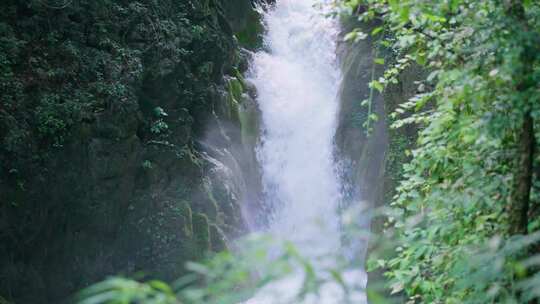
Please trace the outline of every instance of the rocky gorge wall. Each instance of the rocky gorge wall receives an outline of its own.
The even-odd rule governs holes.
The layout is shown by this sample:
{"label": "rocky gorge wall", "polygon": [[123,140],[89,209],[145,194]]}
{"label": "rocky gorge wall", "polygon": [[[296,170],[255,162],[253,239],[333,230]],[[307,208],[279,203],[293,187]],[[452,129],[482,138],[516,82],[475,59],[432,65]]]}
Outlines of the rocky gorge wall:
{"label": "rocky gorge wall", "polygon": [[256,48],[261,24],[250,0],[128,1],[7,1],[0,3],[0,84],[2,91],[0,112],[0,296],[13,303],[59,303],[84,286],[113,274],[129,275],[142,271],[150,276],[168,280],[182,275],[184,261],[200,258],[205,252],[224,249],[227,237],[241,235],[248,225],[242,215],[255,207],[246,204],[255,200],[259,183],[253,148],[257,139],[257,108],[253,102],[254,91],[241,77],[247,66],[247,52],[241,48]]}
{"label": "rocky gorge wall", "polygon": [[[406,101],[417,93],[418,85],[417,81],[423,79],[425,71],[414,65],[405,68],[399,76],[397,83],[388,85],[382,93],[375,89],[371,90],[369,83],[380,78],[387,66],[395,63],[395,54],[379,46],[369,34],[366,38],[354,43],[341,41],[338,50],[343,77],[339,95],[340,107],[338,128],[336,136],[336,150],[338,159],[342,160],[341,169],[345,187],[344,191],[347,205],[358,204],[362,206],[360,222],[361,226],[372,232],[371,239],[364,241],[361,246],[353,249],[364,248],[356,255],[363,260],[371,253],[376,246],[387,245],[378,243],[378,237],[383,231],[385,218],[380,216],[380,210],[391,203],[403,173],[403,166],[410,158],[405,152],[414,148],[419,127],[411,124],[397,129],[391,127],[395,120],[392,116],[399,104]],[[342,38],[353,29],[370,34],[377,24],[373,23],[358,22],[355,18],[343,18],[342,23]],[[368,287],[379,293],[386,294],[385,283],[381,271],[368,273]],[[387,65],[381,65],[374,62],[376,58],[383,58]],[[375,114],[377,118],[366,125],[369,114]],[[371,106],[363,102],[371,98]]]}
{"label": "rocky gorge wall", "polygon": [[[418,93],[418,81],[423,79],[425,72],[416,65],[406,67],[400,74],[396,83],[389,84],[382,93],[375,89],[370,89],[369,82],[379,79],[387,66],[394,64],[395,56],[390,50],[377,46],[370,35],[366,38],[354,43],[342,41],[338,49],[343,78],[339,96],[340,104],[339,123],[336,135],[336,143],[338,156],[344,159],[343,170],[343,177],[350,188],[349,195],[350,201],[363,201],[368,209],[384,206],[390,203],[400,178],[402,165],[408,161],[405,151],[414,147],[418,130],[417,126],[409,125],[396,129],[391,127],[395,119],[391,117],[400,103],[404,102]],[[342,37],[353,29],[369,34],[377,25],[364,23],[345,18],[342,22]],[[387,65],[375,64],[374,58],[383,58]],[[368,114],[373,114],[377,117],[367,125]],[[370,107],[367,102],[369,99],[372,94]]]}

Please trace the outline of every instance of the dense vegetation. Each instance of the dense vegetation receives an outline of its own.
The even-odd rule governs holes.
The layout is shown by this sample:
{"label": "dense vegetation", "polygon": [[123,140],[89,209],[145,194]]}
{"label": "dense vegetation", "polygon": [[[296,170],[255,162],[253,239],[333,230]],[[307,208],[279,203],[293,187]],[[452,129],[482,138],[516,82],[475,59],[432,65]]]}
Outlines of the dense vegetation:
{"label": "dense vegetation", "polygon": [[[398,1],[366,1],[352,0],[335,3],[338,11],[373,25],[371,32],[364,33],[360,26],[344,38],[356,44],[370,35],[376,42],[376,53],[381,55],[373,64],[385,65],[385,74],[370,83],[374,94],[398,83],[401,73],[419,65],[429,75],[417,83],[417,95],[396,106],[386,119],[393,122],[392,127],[398,129],[411,124],[419,131],[417,142],[412,150],[405,151],[411,158],[395,175],[401,182],[386,214],[387,223],[382,233],[390,244],[391,252],[374,250],[370,258],[370,268],[382,267],[389,282],[389,294],[402,294],[406,303],[532,303],[540,298],[539,249],[540,231],[540,158],[538,153],[540,132],[537,126],[540,116],[540,5],[533,1],[426,1],[420,0]],[[364,128],[370,132],[370,122],[382,118],[368,113]],[[370,108],[373,100],[368,99],[362,103]]]}
{"label": "dense vegetation", "polygon": [[[395,189],[384,189],[389,195],[385,196],[384,227],[375,232],[384,246],[373,246],[367,268],[384,272],[386,290],[369,290],[373,303],[385,303],[392,296],[405,303],[537,303],[540,298],[540,3],[533,0],[404,0],[338,0],[333,3],[336,13],[346,18],[357,18],[362,25],[344,36],[353,47],[366,39],[371,39],[375,56],[370,98],[360,102],[365,108],[364,123],[357,126],[370,135],[374,123],[384,120],[392,126],[387,169]],[[123,100],[133,100],[140,107],[138,137],[163,140],[170,131],[170,111],[152,103],[156,78],[170,84],[170,66],[188,72],[181,79],[190,83],[187,90],[177,78],[171,95],[182,96],[180,109],[189,113],[186,119],[193,119],[209,101],[204,82],[218,82],[224,71],[214,69],[210,59],[223,53],[198,53],[202,58],[194,57],[193,49],[204,49],[208,39],[217,38],[209,45],[224,43],[220,49],[234,49],[233,40],[221,40],[214,30],[220,20],[197,15],[196,1],[177,10],[191,12],[188,18],[179,13],[156,23],[156,14],[173,14],[174,10],[152,5],[112,5],[114,10],[100,11],[100,2],[82,2],[77,6],[59,4],[73,12],[60,12],[38,1],[22,6],[15,1],[2,14],[0,55],[2,103],[0,110],[3,160],[11,164],[9,181],[22,190],[27,187],[16,166],[20,162],[31,163],[33,168],[42,164],[32,151],[55,151],[68,143],[71,135],[87,113],[99,113]],[[249,297],[258,289],[300,268],[305,278],[297,299],[314,294],[327,282],[337,283],[347,295],[354,288],[343,277],[346,264],[321,274],[314,272],[310,262],[301,257],[290,244],[278,244],[265,238],[251,238],[239,253],[224,252],[210,257],[204,264],[190,263],[186,266],[192,273],[169,285],[155,280],[142,283],[130,279],[112,278],[80,293],[81,303],[236,303]],[[426,76],[416,81],[416,96],[396,104],[385,104],[386,118],[373,114],[375,95],[384,96],[402,81],[402,75],[413,69],[421,69]],[[23,224],[8,236],[23,239],[22,235],[38,235]],[[217,58],[219,65],[232,71],[239,65],[238,59]],[[9,203],[15,207],[23,202],[21,192],[10,192]],[[35,243],[31,240],[5,251],[18,252]],[[280,255],[269,258],[267,249],[282,246]],[[188,141],[183,152],[193,154],[193,142]],[[53,24],[67,20],[75,24],[71,28]],[[248,31],[237,35],[242,41],[254,34]],[[84,29],[96,22],[99,30],[89,32]],[[139,31],[121,30],[135,23]],[[145,169],[153,168],[153,162],[142,163]],[[128,48],[117,42],[130,40]],[[150,32],[157,25],[160,35]],[[145,36],[152,41],[145,44],[141,41]],[[203,214],[194,217],[207,222]],[[375,71],[384,68],[379,78]],[[43,50],[35,55],[31,49]],[[22,105],[27,111],[16,111]]]}
{"label": "dense vegetation", "polygon": [[493,302],[528,303],[539,298],[540,276],[538,272],[540,213],[539,188],[540,158],[538,153],[540,108],[540,5],[534,1],[346,1],[341,7],[364,22],[377,24],[369,34],[354,29],[346,38],[356,42],[370,35],[377,39],[379,50],[386,50],[387,58],[375,58],[375,64],[388,64],[382,77],[371,82],[372,90],[383,91],[398,81],[400,73],[416,65],[422,66],[430,76],[418,82],[417,96],[398,106],[389,118],[394,120],[393,128],[399,128],[406,124],[416,124],[420,130],[416,147],[410,151],[412,160],[404,165],[400,174],[402,181],[391,203],[391,210],[384,234],[396,236],[395,255],[385,259],[372,256],[371,266],[385,267],[392,294],[404,292],[409,303],[489,303]]}

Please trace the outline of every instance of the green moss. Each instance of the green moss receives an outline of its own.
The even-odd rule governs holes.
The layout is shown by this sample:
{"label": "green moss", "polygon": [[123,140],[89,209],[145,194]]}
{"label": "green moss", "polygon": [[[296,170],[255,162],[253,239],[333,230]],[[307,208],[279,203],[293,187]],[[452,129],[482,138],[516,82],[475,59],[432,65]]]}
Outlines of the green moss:
{"label": "green moss", "polygon": [[256,49],[262,46],[262,34],[264,30],[264,27],[261,22],[261,17],[259,13],[253,10],[249,10],[247,13],[247,19],[243,27],[236,29],[237,30],[235,34],[236,37],[240,46],[249,49]]}
{"label": "green moss", "polygon": [[194,234],[193,235],[195,243],[200,252],[206,252],[211,250],[210,237],[210,227],[208,218],[205,214],[201,213],[193,213],[193,230]]}
{"label": "green moss", "polygon": [[210,227],[210,233],[211,247],[212,251],[217,252],[222,251],[227,249],[227,246],[224,234],[219,228],[216,224],[211,224]]}
{"label": "green moss", "polygon": [[209,202],[208,206],[205,211],[214,221],[216,219],[218,214],[219,206],[218,202],[214,195],[213,187],[211,181],[207,178],[206,177],[203,184],[204,190],[206,194]]}
{"label": "green moss", "polygon": [[240,45],[246,48],[251,49],[255,49],[261,46],[262,41],[261,37],[261,33],[262,33],[264,29],[262,25],[261,26],[258,17],[251,17],[251,25],[246,27],[242,32],[236,33],[235,37],[236,36]]}
{"label": "green moss", "polygon": [[243,84],[241,79],[234,77],[228,80],[228,90],[230,98],[232,98],[237,104],[241,104],[242,100],[242,94],[244,93],[244,89]]}
{"label": "green moss", "polygon": [[176,207],[177,210],[185,220],[185,224],[183,228],[184,231],[183,231],[186,236],[192,237],[193,235],[193,215],[192,210],[189,203],[186,201],[180,201]]}
{"label": "green moss", "polygon": [[242,143],[251,146],[258,135],[259,128],[258,121],[258,117],[255,109],[246,103],[246,87],[243,76],[238,70],[235,70],[235,77],[229,79],[227,86],[228,86],[228,97],[230,101],[230,118],[240,123],[241,131]]}
{"label": "green moss", "polygon": [[227,108],[227,112],[228,118],[232,121],[240,121],[239,113],[240,109],[240,105],[242,102],[242,95],[244,91],[242,83],[237,77],[233,77],[228,79],[227,84],[227,101],[228,103]]}

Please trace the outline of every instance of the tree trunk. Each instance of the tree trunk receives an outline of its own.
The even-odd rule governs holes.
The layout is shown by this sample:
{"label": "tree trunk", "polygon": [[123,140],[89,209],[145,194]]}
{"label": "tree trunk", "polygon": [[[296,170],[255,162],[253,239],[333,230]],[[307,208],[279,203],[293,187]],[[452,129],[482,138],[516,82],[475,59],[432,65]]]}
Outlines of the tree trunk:
{"label": "tree trunk", "polygon": [[[530,205],[530,197],[533,180],[533,165],[535,145],[534,121],[531,114],[532,103],[529,90],[536,85],[531,82],[531,77],[536,54],[534,54],[536,46],[530,41],[518,41],[517,45],[522,48],[520,56],[520,60],[522,65],[514,74],[517,81],[516,89],[522,97],[522,105],[524,109],[523,120],[519,142],[519,158],[515,181],[516,185],[514,191],[513,199],[509,207],[509,234],[527,234],[528,216]],[[521,0],[510,0],[506,2],[506,11],[511,20],[515,20],[517,25],[516,30],[526,32],[530,30],[526,17],[524,8]]]}
{"label": "tree trunk", "polygon": [[520,147],[519,160],[519,164],[516,176],[516,186],[514,199],[510,208],[510,234],[526,234],[527,232],[529,207],[530,203],[530,194],[532,186],[533,170],[533,164],[535,145],[534,128],[533,119],[529,109],[525,114],[522,126],[521,134],[519,143]]}

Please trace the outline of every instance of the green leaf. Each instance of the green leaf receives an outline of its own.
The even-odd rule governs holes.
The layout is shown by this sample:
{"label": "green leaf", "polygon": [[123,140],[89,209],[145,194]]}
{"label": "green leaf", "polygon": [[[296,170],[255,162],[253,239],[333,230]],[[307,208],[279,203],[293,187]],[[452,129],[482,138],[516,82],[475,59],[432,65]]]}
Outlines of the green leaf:
{"label": "green leaf", "polygon": [[379,92],[383,92],[384,88],[382,84],[378,81],[376,80],[372,80],[374,81],[371,81],[369,85],[370,87],[375,89],[379,91]]}
{"label": "green leaf", "polygon": [[379,26],[372,30],[371,35],[374,36],[375,36],[382,32],[384,28],[381,26]]}

